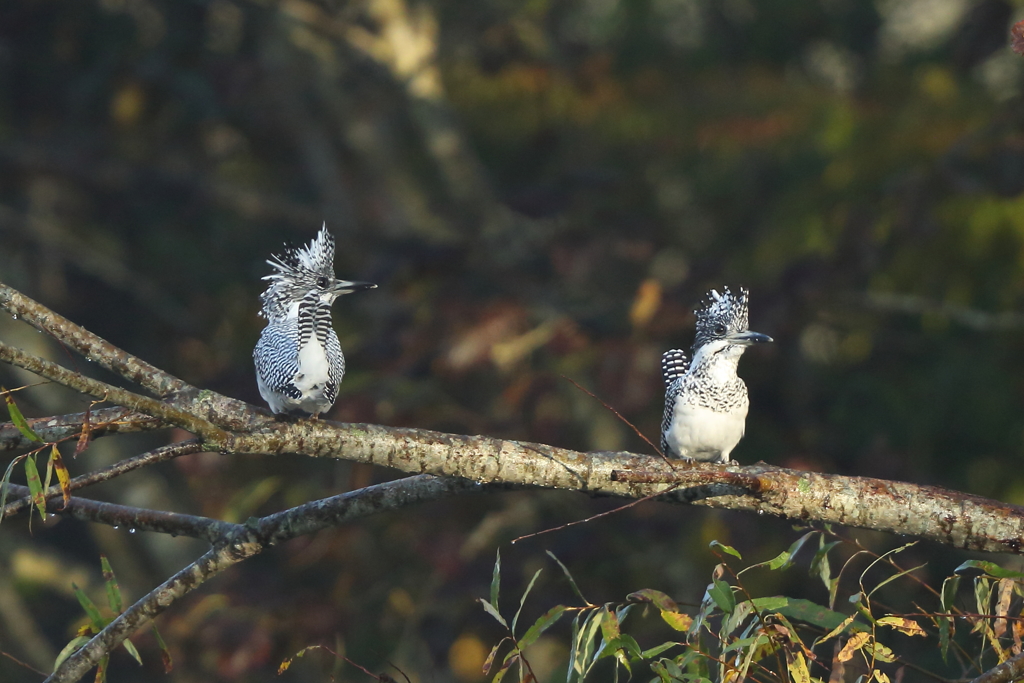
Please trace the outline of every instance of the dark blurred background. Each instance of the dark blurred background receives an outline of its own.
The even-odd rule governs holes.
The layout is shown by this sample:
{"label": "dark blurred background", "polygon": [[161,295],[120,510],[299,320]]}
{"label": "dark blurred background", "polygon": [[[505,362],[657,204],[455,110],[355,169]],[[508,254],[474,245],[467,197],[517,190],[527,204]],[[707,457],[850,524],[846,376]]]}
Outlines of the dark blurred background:
{"label": "dark blurred background", "polygon": [[[350,366],[331,418],[536,441],[568,448],[651,451],[624,423],[564,378],[586,386],[656,441],[662,412],[661,351],[692,342],[693,308],[711,287],[746,285],[751,291],[751,328],[776,338],[740,363],[753,405],[737,460],[941,485],[1024,504],[1024,195],[1024,60],[1007,49],[1009,25],[1021,18],[1021,3],[998,0],[652,0],[416,1],[410,0],[7,0],[0,5],[0,279],[119,345],[197,385],[259,404],[250,354],[263,322],[256,314],[267,257],[286,241],[306,242],[324,221],[338,238],[337,274],[381,285],[336,303],[334,317]],[[375,671],[393,661],[415,682],[480,681],[479,662],[502,634],[472,599],[486,595],[495,548],[504,543],[504,609],[515,608],[526,577],[547,566],[523,619],[574,597],[543,551],[556,552],[593,602],[619,601],[638,588],[658,588],[688,604],[699,602],[715,559],[706,548],[711,538],[734,544],[751,563],[776,555],[799,533],[780,521],[652,504],[509,546],[509,539],[612,508],[616,503],[549,491],[435,503],[299,539],[225,573],[157,620],[177,665],[164,677],[151,636],[136,637],[147,667],[115,653],[111,681],[321,681],[335,668],[326,654],[311,654],[278,678],[278,662],[306,645],[327,644]],[[44,671],[84,619],[69,587],[73,580],[102,602],[99,554],[108,555],[128,598],[136,599],[203,551],[202,543],[67,521],[17,518],[0,526],[0,649]],[[391,472],[345,463],[205,454],[183,458],[87,491],[95,498],[237,521],[396,476]],[[72,476],[185,436],[162,433],[100,440],[69,465]],[[0,323],[3,340],[110,380],[29,327],[5,317]],[[43,385],[16,394],[30,417],[83,410],[87,401],[59,388]],[[750,587],[825,601],[828,594],[805,578],[806,565]],[[555,629],[531,655],[539,674],[562,676],[568,631]],[[917,547],[908,556],[935,585],[964,557],[945,549]],[[42,677],[0,656],[0,679],[16,683]],[[866,545],[884,551],[902,541],[878,534],[858,534]],[[0,379],[8,388],[36,381],[4,366]],[[653,627],[647,645],[673,637]],[[338,680],[368,680],[348,666]]]}

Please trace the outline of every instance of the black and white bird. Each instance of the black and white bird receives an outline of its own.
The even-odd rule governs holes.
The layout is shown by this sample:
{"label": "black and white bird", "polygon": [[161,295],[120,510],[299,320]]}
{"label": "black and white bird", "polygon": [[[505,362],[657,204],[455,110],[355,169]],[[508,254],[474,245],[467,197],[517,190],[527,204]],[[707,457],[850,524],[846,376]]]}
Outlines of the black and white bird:
{"label": "black and white bird", "polygon": [[667,457],[703,461],[729,463],[731,453],[743,436],[749,403],[747,387],[737,374],[738,360],[750,344],[773,341],[769,336],[748,330],[748,290],[741,288],[737,295],[724,287],[724,294],[712,289],[701,309],[696,310],[696,335],[692,350],[692,359],[688,359],[684,351],[675,348],[662,355],[662,370],[666,388],[661,447]]}
{"label": "black and white bird", "polygon": [[260,297],[262,305],[261,315],[269,320],[253,352],[259,391],[273,413],[310,414],[316,417],[334,404],[345,370],[345,361],[338,337],[332,325],[331,306],[340,295],[377,287],[372,283],[338,280],[334,273],[335,240],[324,226],[307,246],[287,248],[267,261],[277,272],[264,277],[271,284]]}

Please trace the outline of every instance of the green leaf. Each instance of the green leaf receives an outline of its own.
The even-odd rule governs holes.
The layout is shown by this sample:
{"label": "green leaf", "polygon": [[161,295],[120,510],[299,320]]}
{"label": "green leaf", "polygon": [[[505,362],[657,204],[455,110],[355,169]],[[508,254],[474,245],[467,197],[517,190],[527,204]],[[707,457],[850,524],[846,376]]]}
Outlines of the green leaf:
{"label": "green leaf", "polygon": [[112,569],[106,556],[100,555],[102,573],[105,583],[108,605],[115,614],[121,614],[123,611],[123,602],[118,583]]}
{"label": "green leaf", "polygon": [[546,554],[552,558],[559,566],[568,580],[573,591],[587,606],[593,606],[583,595],[574,579],[564,564],[550,551],[546,551]]}
{"label": "green leaf", "polygon": [[507,622],[505,620],[491,603],[479,597],[478,600],[488,614],[495,618],[503,627],[508,628]]}
{"label": "green leaf", "polygon": [[89,618],[91,624],[95,632],[98,632],[106,626],[108,622],[104,620],[95,604],[73,581],[72,586],[77,599]]}
{"label": "green leaf", "polygon": [[830,564],[828,557],[829,551],[841,542],[835,541],[830,543],[822,543],[812,559],[809,570],[811,576],[819,576],[827,589],[831,590],[830,582],[831,578]]}
{"label": "green leaf", "polygon": [[873,588],[867,595],[868,598],[880,589],[889,583],[927,565],[927,563],[915,567],[903,570],[893,575],[888,577]]}
{"label": "green leaf", "polygon": [[957,596],[961,577],[956,574],[945,579],[943,583],[941,595],[941,604],[943,612],[951,613]]}
{"label": "green leaf", "polygon": [[712,540],[708,547],[713,551],[718,549],[741,560],[742,560],[741,554],[735,549],[729,545],[723,544],[716,540]]}
{"label": "green leaf", "polygon": [[55,661],[53,669],[56,671],[62,663],[76,651],[91,639],[90,636],[86,636],[78,636],[70,641],[60,652]]}
{"label": "green leaf", "polygon": [[653,658],[673,647],[682,644],[672,641],[668,641],[644,651],[642,651],[640,657],[645,660]]}
{"label": "green leaf", "polygon": [[495,644],[482,665],[482,672],[485,676],[489,675],[492,666],[495,658],[500,648],[509,638],[507,636],[499,640],[498,644]]}
{"label": "green leaf", "polygon": [[734,595],[731,586],[727,583],[719,579],[715,579],[712,585],[708,586],[708,594],[723,613],[729,614],[735,609],[736,603]]}
{"label": "green leaf", "polygon": [[134,645],[130,640],[126,638],[122,643],[124,647],[133,658],[137,661],[140,666],[144,665],[143,664],[141,657]]}
{"label": "green leaf", "polygon": [[0,385],[0,392],[4,397],[10,417],[12,422],[23,436],[32,441],[40,443],[44,442],[31,428],[15,402],[10,392],[5,388]]}
{"label": "green leaf", "polygon": [[100,660],[98,664],[96,674],[94,679],[94,683],[105,683],[109,666],[109,655],[104,655]]}
{"label": "green leaf", "polygon": [[3,518],[3,511],[5,506],[9,490],[8,486],[11,475],[16,464],[21,460],[25,458],[25,456],[20,456],[13,459],[9,464],[0,482],[0,522]]}
{"label": "green leaf", "polygon": [[497,609],[499,605],[500,570],[500,549],[498,549],[496,553],[496,559],[492,573],[492,579],[490,589],[490,604],[494,606]]}
{"label": "green leaf", "polygon": [[949,618],[939,618],[939,639],[940,651],[944,662],[946,662],[948,657],[948,651],[954,627],[953,619]]}
{"label": "green leaf", "polygon": [[541,573],[543,569],[538,569],[533,576],[523,594],[521,597],[519,608],[514,616],[511,629],[514,635],[519,618],[527,597]]}
{"label": "green leaf", "polygon": [[652,589],[643,589],[632,593],[627,596],[627,601],[638,603],[644,602],[652,604],[660,610],[674,612],[678,611],[678,606],[676,602],[665,593]]}
{"label": "green leaf", "polygon": [[[847,615],[831,610],[805,599],[794,599],[790,598],[786,606],[779,608],[777,612],[787,617],[800,620],[828,631],[835,629],[847,619]],[[855,621],[847,627],[854,631],[869,630],[868,626],[860,622]]]}
{"label": "green leaf", "polygon": [[719,638],[723,640],[732,635],[742,624],[748,617],[753,610],[753,606],[750,601],[744,601],[737,604],[733,611],[724,618],[719,633]]}
{"label": "green leaf", "polygon": [[685,632],[693,625],[693,619],[687,614],[679,612],[666,610],[660,610],[660,617],[673,629],[680,632]]}
{"label": "green leaf", "polygon": [[601,611],[600,625],[602,636],[605,641],[611,641],[616,639],[620,636],[621,632],[619,621],[614,613],[608,610],[607,606]]}
{"label": "green leaf", "polygon": [[988,575],[995,578],[1024,578],[1024,573],[1011,570],[1005,569],[992,562],[979,560],[968,560],[963,563],[954,570],[954,574],[960,574],[965,572],[969,569],[974,569],[979,570]]}
{"label": "green leaf", "polygon": [[556,623],[566,611],[568,607],[561,605],[557,605],[546,612],[532,625],[528,629],[521,639],[518,642],[518,646],[524,649],[535,642],[545,631]]}
{"label": "green leaf", "polygon": [[170,673],[173,669],[173,661],[168,648],[157,628],[155,622],[152,624],[152,632],[158,646],[160,648],[162,661],[165,673]]}
{"label": "green leaf", "polygon": [[43,520],[46,520],[46,503],[42,483],[40,479],[38,469],[33,455],[29,455],[25,460],[25,470],[27,482],[33,502],[38,510]]}
{"label": "green leaf", "polygon": [[759,612],[771,612],[778,611],[787,606],[790,602],[789,598],[782,596],[770,596],[772,597],[755,598],[750,601],[755,609]]}

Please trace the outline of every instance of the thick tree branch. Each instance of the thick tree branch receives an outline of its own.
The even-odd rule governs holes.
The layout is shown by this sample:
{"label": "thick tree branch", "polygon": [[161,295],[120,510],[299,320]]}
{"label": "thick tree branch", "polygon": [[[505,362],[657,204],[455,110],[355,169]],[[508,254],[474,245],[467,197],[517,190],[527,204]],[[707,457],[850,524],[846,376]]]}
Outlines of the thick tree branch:
{"label": "thick tree branch", "polygon": [[478,484],[462,479],[417,476],[368,487],[305,505],[248,523],[229,534],[227,542],[212,549],[138,601],[70,657],[47,679],[45,683],[67,683],[78,680],[126,638],[176,601],[219,573],[275,544],[321,529],[388,510],[398,509],[483,488]]}
{"label": "thick tree branch", "polygon": [[1006,661],[974,679],[970,683],[1009,683],[1012,681],[1017,681],[1024,677],[1024,654],[1020,654],[1012,657]]}
{"label": "thick tree branch", "polygon": [[105,368],[161,397],[191,387],[187,383],[154,366],[139,359],[27,297],[7,285],[0,283],[0,307],[11,315],[23,320],[37,329],[51,335],[59,341]]}
{"label": "thick tree branch", "polygon": [[720,495],[700,504],[729,509],[755,511],[804,522],[816,521],[917,536],[958,548],[991,552],[1019,552],[1024,545],[1024,508],[945,489],[884,480],[798,471],[761,464],[745,467],[679,463],[672,469],[658,457],[624,453],[584,453],[538,444],[521,443],[480,436],[463,436],[416,429],[403,429],[363,424],[339,425],[322,421],[302,421],[295,423],[275,423],[248,435],[237,435],[233,447],[241,452],[263,454],[299,453],[316,457],[331,457],[386,466],[408,472],[467,477],[482,482],[502,482],[636,498],[664,492],[671,484],[620,482],[621,472],[641,472],[668,482],[678,481],[682,469],[686,487],[672,491],[667,499],[688,503],[708,495],[704,491],[695,496],[692,487],[711,484],[746,489],[745,495]]}

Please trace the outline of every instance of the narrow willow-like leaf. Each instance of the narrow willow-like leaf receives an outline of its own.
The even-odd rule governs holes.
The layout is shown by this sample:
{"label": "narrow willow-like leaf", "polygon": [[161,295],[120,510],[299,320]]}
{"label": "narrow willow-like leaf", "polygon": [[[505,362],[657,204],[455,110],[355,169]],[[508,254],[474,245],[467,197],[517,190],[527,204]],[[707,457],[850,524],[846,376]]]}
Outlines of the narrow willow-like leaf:
{"label": "narrow willow-like leaf", "polygon": [[173,660],[169,650],[164,640],[158,630],[154,621],[152,625],[152,633],[161,652],[161,657],[165,673],[170,673],[173,669]]}
{"label": "narrow willow-like leaf", "polygon": [[721,611],[726,614],[732,613],[736,606],[735,597],[731,587],[729,584],[719,579],[715,579],[713,583],[708,589],[709,595]]}
{"label": "narrow willow-like leaf", "polygon": [[503,627],[508,628],[507,622],[505,620],[491,603],[481,598],[477,598],[487,613],[496,619]]}
{"label": "narrow willow-like leaf", "polygon": [[588,607],[593,606],[583,595],[576,582],[567,568],[549,549],[546,554],[552,558],[559,566],[568,580],[573,591]]}
{"label": "narrow willow-like leaf", "polygon": [[103,629],[107,623],[101,615],[97,607],[87,595],[72,581],[73,591],[81,606],[88,616],[95,633]]}
{"label": "narrow willow-like leaf", "polygon": [[14,468],[19,462],[27,457],[23,455],[12,459],[5,471],[3,476],[0,480],[0,522],[3,518],[3,511],[5,507],[9,489],[8,484]]}
{"label": "narrow willow-like leaf", "polygon": [[44,521],[46,518],[46,506],[42,482],[39,475],[34,456],[31,455],[25,459],[25,470],[26,478],[32,500]]}
{"label": "narrow willow-like leaf", "polygon": [[742,560],[742,555],[734,548],[728,545],[722,543],[716,540],[712,540],[709,545],[709,547],[713,552],[716,548],[720,550],[741,560]]}
{"label": "narrow willow-like leaf", "polygon": [[523,649],[533,644],[545,631],[556,623],[566,611],[568,607],[561,605],[557,605],[546,612],[532,625],[531,625],[523,636],[518,642],[518,646]]}
{"label": "narrow willow-like leaf", "polygon": [[661,610],[660,615],[662,619],[666,623],[674,630],[681,632],[687,631],[693,625],[693,619],[688,614],[665,610]]}
{"label": "narrow willow-like leaf", "polygon": [[520,615],[527,597],[531,591],[535,583],[542,571],[542,569],[538,569],[533,576],[523,594],[521,597],[519,608],[514,616],[511,629],[514,635]]}
{"label": "narrow willow-like leaf", "polygon": [[492,573],[492,579],[490,589],[490,604],[494,606],[496,610],[499,605],[500,573],[500,548],[496,552],[496,559]]}
{"label": "narrow willow-like leaf", "polygon": [[71,497],[70,480],[71,480],[69,472],[63,461],[56,444],[53,444],[51,451],[51,456],[50,461],[57,475],[58,481],[61,488],[63,499],[63,504],[66,509]]}
{"label": "narrow willow-like leaf", "polygon": [[631,602],[647,602],[652,604],[660,610],[665,611],[678,611],[678,605],[672,598],[663,592],[652,589],[642,589],[632,593],[627,596],[627,600]]}
{"label": "narrow willow-like leaf", "polygon": [[15,402],[10,392],[0,385],[0,392],[4,397],[10,417],[12,422],[23,436],[32,441],[39,443],[44,443],[43,439],[36,434],[31,428]]}
{"label": "narrow willow-like leaf", "polygon": [[134,645],[130,640],[126,638],[122,643],[124,647],[128,652],[137,662],[141,666],[144,664],[139,653]]}
{"label": "narrow willow-like leaf", "polygon": [[672,641],[668,641],[644,651],[642,651],[640,657],[646,660],[651,659],[659,655],[673,647],[681,645],[682,644]]}
{"label": "narrow willow-like leaf", "polygon": [[76,651],[92,638],[89,636],[78,636],[73,639],[61,650],[56,659],[54,665],[54,671],[56,671],[62,663]]}
{"label": "narrow willow-like leaf", "polygon": [[954,573],[959,574],[969,569],[973,569],[980,570],[986,574],[995,578],[1024,578],[1024,573],[1006,569],[990,561],[976,560],[968,560],[963,563],[954,570]]}
{"label": "narrow willow-like leaf", "polygon": [[102,574],[104,578],[108,604],[112,611],[117,614],[123,613],[123,601],[117,580],[106,556],[100,555]]}
{"label": "narrow willow-like leaf", "polygon": [[504,643],[511,639],[506,636],[501,639],[492,649],[486,658],[482,666],[482,671],[485,676],[489,674],[495,658],[499,650]]}

